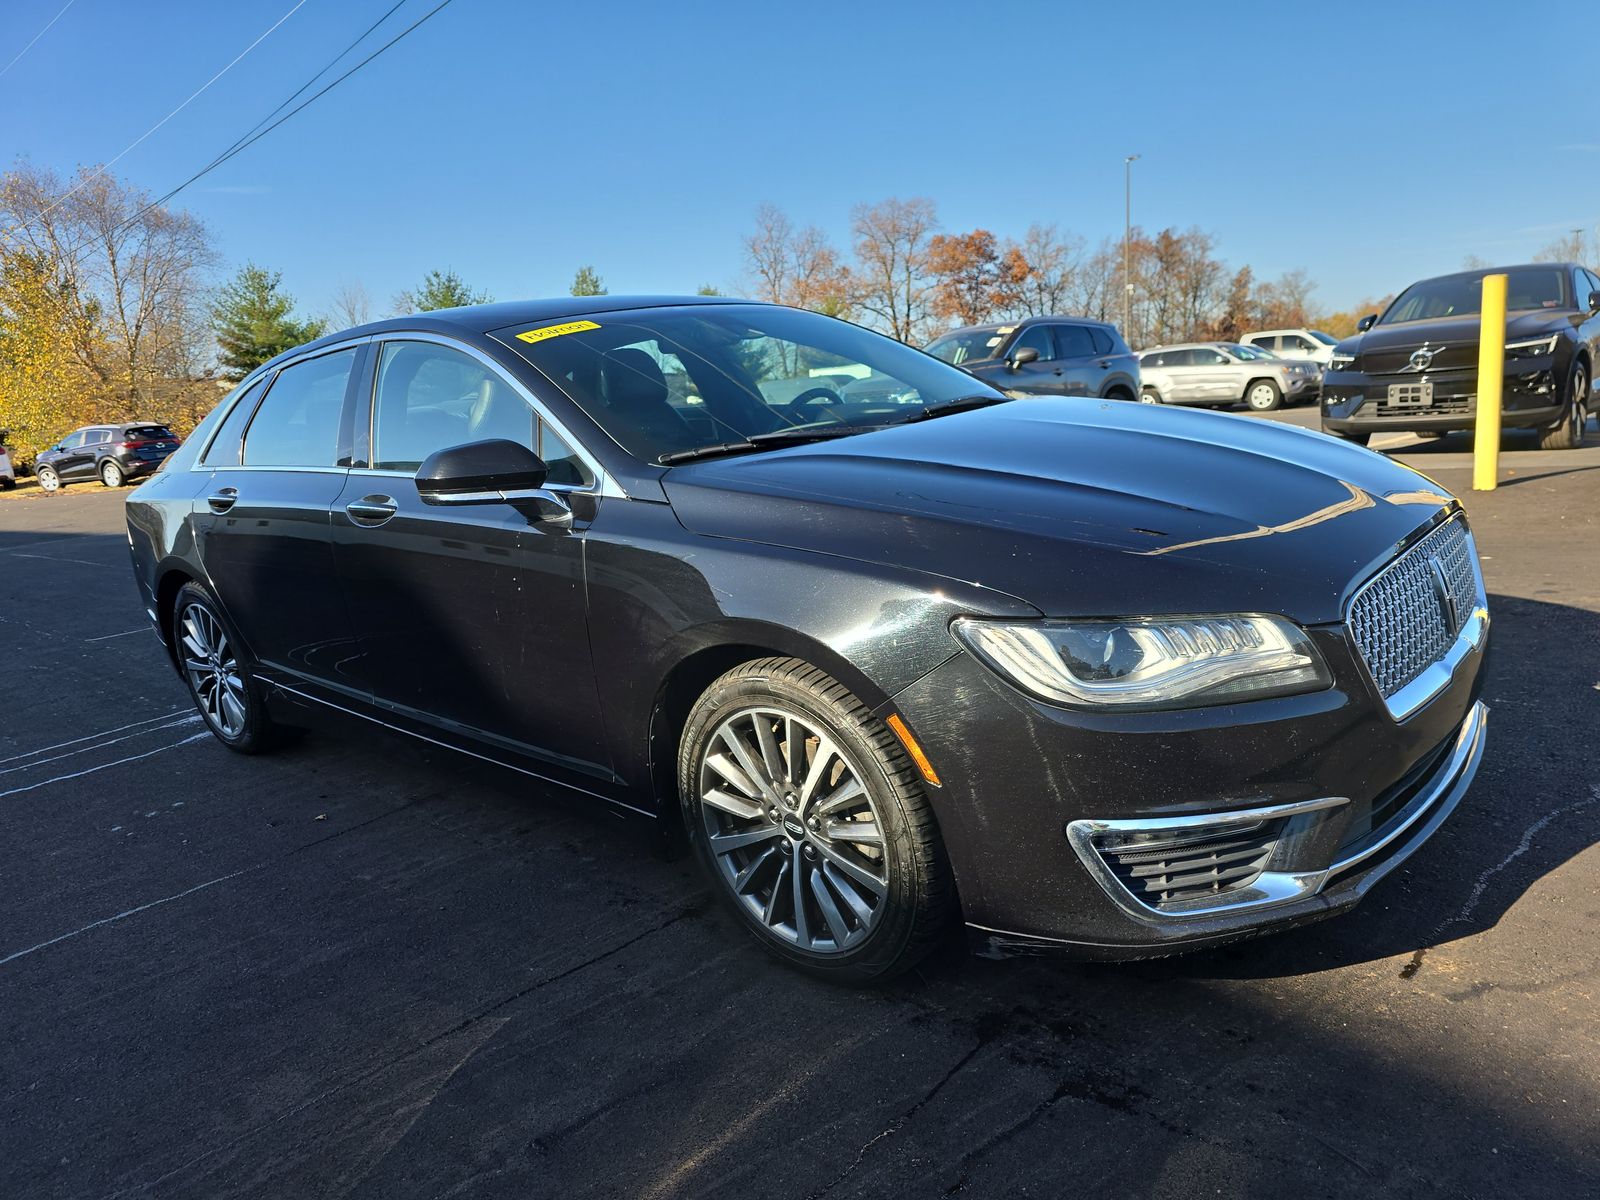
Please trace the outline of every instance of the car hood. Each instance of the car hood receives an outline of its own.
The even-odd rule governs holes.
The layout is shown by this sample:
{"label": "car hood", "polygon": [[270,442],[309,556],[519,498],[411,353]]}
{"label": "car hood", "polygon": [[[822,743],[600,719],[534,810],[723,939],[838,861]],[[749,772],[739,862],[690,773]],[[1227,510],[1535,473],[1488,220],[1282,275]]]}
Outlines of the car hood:
{"label": "car hood", "polygon": [[[1477,343],[1480,330],[1480,317],[1473,315],[1377,326],[1341,344],[1341,351],[1367,352],[1404,348],[1408,350],[1424,344]],[[1569,327],[1577,316],[1571,310],[1512,313],[1507,323],[1507,341]]]}
{"label": "car hood", "polygon": [[892,565],[1002,591],[1053,616],[1262,611],[1313,624],[1339,621],[1353,586],[1412,532],[1455,504],[1449,494],[1416,473],[1377,454],[1293,427],[1250,418],[1100,400],[1030,399],[813,445],[675,467],[663,482],[679,519],[691,531]]}

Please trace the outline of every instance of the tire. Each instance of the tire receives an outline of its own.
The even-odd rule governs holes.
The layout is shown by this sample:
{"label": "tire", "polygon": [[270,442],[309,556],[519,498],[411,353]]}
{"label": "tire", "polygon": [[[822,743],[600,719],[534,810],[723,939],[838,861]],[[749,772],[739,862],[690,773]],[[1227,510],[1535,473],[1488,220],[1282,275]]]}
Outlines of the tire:
{"label": "tire", "polygon": [[1367,446],[1372,436],[1370,432],[1348,432],[1333,430],[1323,430],[1331,435],[1340,440],[1363,446]]}
{"label": "tire", "polygon": [[1250,410],[1258,412],[1274,411],[1282,406],[1282,393],[1277,384],[1270,380],[1255,380],[1248,386],[1245,397],[1245,401]]}
{"label": "tire", "polygon": [[37,468],[36,477],[41,490],[48,493],[54,493],[62,488],[62,484],[56,472],[50,466],[42,466]]}
{"label": "tire", "polygon": [[1587,417],[1588,375],[1584,362],[1575,361],[1569,379],[1566,408],[1562,419],[1556,424],[1540,431],[1539,447],[1546,450],[1561,450],[1578,448],[1582,443]]}
{"label": "tire", "polygon": [[119,464],[112,460],[106,460],[100,467],[100,477],[104,486],[115,489],[123,486],[126,480],[125,474]]}
{"label": "tire", "polygon": [[1445,435],[1444,431],[1432,430],[1434,431],[1414,431],[1414,436],[1422,440],[1441,440]]}
{"label": "tire", "polygon": [[1152,404],[1159,404],[1163,403],[1161,396],[1154,388],[1146,387],[1141,390],[1139,399],[1141,403]]}
{"label": "tire", "polygon": [[[712,886],[743,927],[777,960],[820,978],[854,985],[884,980],[910,968],[941,941],[954,909],[953,884],[939,832],[915,767],[894,734],[845,688],[817,668],[793,658],[769,658],[742,664],[714,681],[689,712],[679,744],[679,791],[688,838]],[[806,787],[826,743],[821,779]],[[738,845],[718,848],[711,839],[741,839]],[[847,837],[859,825],[864,842]]]}
{"label": "tire", "polygon": [[271,720],[260,685],[237,648],[240,643],[209,590],[191,581],[180,588],[173,601],[171,623],[179,670],[208,729],[226,748],[242,754],[258,754],[281,746],[291,732]]}
{"label": "tire", "polygon": [[17,485],[16,478],[7,477],[5,478],[0,478],[0,490],[13,490]]}

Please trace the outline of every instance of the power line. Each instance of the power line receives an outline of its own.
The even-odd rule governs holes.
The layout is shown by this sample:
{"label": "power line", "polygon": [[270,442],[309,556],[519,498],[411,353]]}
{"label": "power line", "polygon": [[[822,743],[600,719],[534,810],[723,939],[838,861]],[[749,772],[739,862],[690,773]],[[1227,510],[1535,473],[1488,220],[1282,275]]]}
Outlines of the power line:
{"label": "power line", "polygon": [[241,140],[173,189],[143,207],[123,224],[123,229],[137,222],[144,214],[168,201],[192,184],[277,128],[381,55],[454,1],[441,0],[432,9],[337,78],[258,132]]}
{"label": "power line", "polygon": [[16,226],[11,233],[42,219],[96,179],[104,176],[120,160],[163,126],[229,71],[305,4],[307,0],[298,1],[272,25],[186,99],[107,162],[99,166],[40,213]]}
{"label": "power line", "polygon": [[370,35],[401,7],[405,4],[407,0],[397,0],[394,4],[337,54],[299,88],[236,140],[212,162],[212,166],[218,163],[222,157],[237,149],[258,130],[311,87],[337,63]]}
{"label": "power line", "polygon": [[56,14],[4,67],[0,67],[0,76],[4,75],[27,53],[72,6],[75,0],[69,0]]}

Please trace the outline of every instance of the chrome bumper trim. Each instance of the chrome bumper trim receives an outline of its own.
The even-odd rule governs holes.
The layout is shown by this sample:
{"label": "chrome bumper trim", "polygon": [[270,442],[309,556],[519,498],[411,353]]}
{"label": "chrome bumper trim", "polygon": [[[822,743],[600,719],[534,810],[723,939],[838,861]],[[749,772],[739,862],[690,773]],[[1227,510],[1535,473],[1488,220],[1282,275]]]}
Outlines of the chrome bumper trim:
{"label": "chrome bumper trim", "polygon": [[[1069,822],[1065,834],[1080,860],[1111,899],[1128,915],[1148,925],[1167,927],[1221,915],[1279,908],[1319,893],[1336,875],[1352,870],[1415,830],[1410,849],[1423,843],[1453,811],[1473,779],[1483,752],[1488,709],[1480,700],[1466,715],[1449,756],[1437,767],[1426,788],[1389,823],[1382,838],[1352,856],[1333,862],[1326,838],[1317,836],[1317,828],[1350,800],[1342,796],[1302,802],[1188,816],[1107,820],[1081,819]],[[1136,897],[1113,872],[1096,841],[1105,834],[1166,835],[1172,844],[1190,841],[1201,835],[1220,836],[1235,828],[1302,817],[1311,818],[1297,831],[1287,824],[1261,873],[1248,884],[1225,893],[1222,899],[1168,905],[1158,908]],[[1140,848],[1159,849],[1164,843],[1153,840]]]}

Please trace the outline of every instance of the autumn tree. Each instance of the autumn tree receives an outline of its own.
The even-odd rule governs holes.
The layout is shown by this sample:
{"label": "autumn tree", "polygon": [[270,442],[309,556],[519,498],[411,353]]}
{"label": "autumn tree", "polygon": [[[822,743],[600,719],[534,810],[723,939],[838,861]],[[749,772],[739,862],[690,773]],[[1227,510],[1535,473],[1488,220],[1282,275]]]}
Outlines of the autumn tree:
{"label": "autumn tree", "polygon": [[59,293],[67,285],[46,257],[32,252],[0,249],[0,429],[9,430],[8,446],[20,459],[29,459],[73,427],[95,419],[95,378],[80,360],[79,349],[84,333],[68,325],[74,304]]}
{"label": "autumn tree", "polygon": [[487,303],[493,299],[489,292],[472,290],[454,269],[438,270],[430,270],[415,291],[403,291],[395,298],[395,308],[400,315]]}
{"label": "autumn tree", "polygon": [[874,204],[858,204],[851,213],[856,257],[854,300],[860,311],[901,342],[919,344],[926,340],[931,325],[934,284],[928,261],[930,240],[939,224],[933,201],[920,197],[907,200],[893,198]]}
{"label": "autumn tree", "polygon": [[333,294],[331,308],[331,324],[338,329],[346,329],[369,323],[373,317],[373,307],[371,299],[364,286],[358,281],[341,282]]}
{"label": "autumn tree", "polygon": [[1063,237],[1056,226],[1035,223],[1029,227],[1020,244],[1007,243],[1001,254],[1000,315],[1015,317],[1055,315],[1073,313],[1072,290],[1083,253],[1083,239],[1071,235]]}
{"label": "autumn tree", "polygon": [[1583,229],[1573,229],[1567,234],[1548,243],[1533,255],[1532,262],[1566,262],[1593,263],[1598,256],[1593,251],[1598,248]]}
{"label": "autumn tree", "polygon": [[583,265],[577,271],[569,292],[575,297],[595,297],[607,295],[608,292],[601,277],[591,265]]}
{"label": "autumn tree", "polygon": [[319,319],[298,320],[293,316],[294,300],[281,288],[281,272],[271,272],[252,263],[246,263],[229,283],[219,290],[210,310],[218,348],[218,361],[228,379],[240,379],[278,354],[321,336],[325,327]]}
{"label": "autumn tree", "polygon": [[807,309],[838,317],[849,316],[851,277],[826,235],[814,225],[797,229],[783,211],[768,203],[757,208],[755,229],[743,239],[746,280],[757,299]]}

